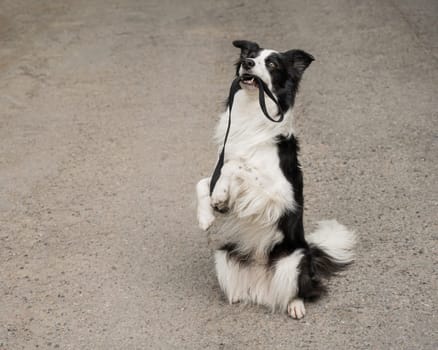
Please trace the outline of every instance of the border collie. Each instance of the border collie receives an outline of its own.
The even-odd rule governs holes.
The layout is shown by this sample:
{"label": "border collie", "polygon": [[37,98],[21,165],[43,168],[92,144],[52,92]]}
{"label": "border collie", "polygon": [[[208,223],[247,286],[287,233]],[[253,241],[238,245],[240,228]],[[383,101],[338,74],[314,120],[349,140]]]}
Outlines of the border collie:
{"label": "border collie", "polygon": [[[303,73],[314,59],[311,55],[301,50],[282,52],[262,48],[256,43],[248,41],[234,41],[233,45],[242,50],[236,66],[236,73],[240,86],[234,97],[233,104],[227,103],[227,111],[221,115],[214,137],[221,148],[227,128],[230,108],[232,120],[226,145],[224,161],[219,177],[210,195],[210,178],[203,178],[197,185],[197,196],[198,200],[197,217],[201,229],[209,230],[214,220],[218,219],[213,227],[217,239],[214,256],[217,276],[220,286],[230,303],[245,302],[268,306],[274,311],[287,312],[292,318],[301,319],[305,314],[304,300],[317,300],[326,290],[324,280],[347,266],[353,259],[354,234],[335,220],[320,222],[316,231],[305,236],[303,224],[303,181],[301,167],[298,159],[299,145],[292,125],[294,101]],[[281,110],[285,116],[282,122],[274,123],[265,116],[259,104],[259,78],[275,96],[276,102],[266,98],[266,108],[270,116],[274,116]]]}

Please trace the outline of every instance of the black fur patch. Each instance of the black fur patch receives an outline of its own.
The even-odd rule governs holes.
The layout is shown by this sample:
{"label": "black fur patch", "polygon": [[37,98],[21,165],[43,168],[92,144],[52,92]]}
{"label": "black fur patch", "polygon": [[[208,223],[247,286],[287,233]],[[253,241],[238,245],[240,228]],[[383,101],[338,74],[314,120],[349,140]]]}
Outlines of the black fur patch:
{"label": "black fur patch", "polygon": [[285,212],[278,222],[278,228],[283,234],[283,241],[274,246],[269,255],[269,262],[271,265],[279,259],[292,253],[297,249],[301,248],[307,250],[308,246],[304,238],[303,215],[303,206],[304,202],[303,193],[303,179],[300,164],[298,158],[299,146],[298,141],[293,134],[288,137],[282,136],[278,136],[277,141],[278,152],[280,160],[280,167],[287,180],[292,184],[294,193],[294,198],[296,205],[296,210]]}
{"label": "black fur patch", "polygon": [[236,262],[243,265],[247,265],[251,263],[252,259],[250,254],[244,254],[240,252],[237,245],[233,243],[226,243],[218,250],[221,250],[227,252],[227,258],[232,259]]}
{"label": "black fur patch", "polygon": [[[285,57],[281,54],[274,53],[265,58],[265,63],[269,72],[270,72],[273,90],[283,111],[286,111],[293,107],[300,80],[301,80],[301,74],[296,74],[296,72],[288,71],[288,64]],[[274,63],[275,67],[270,67],[270,63]]]}
{"label": "black fur patch", "polygon": [[323,280],[333,275],[347,267],[350,264],[336,262],[332,257],[316,246],[310,245],[308,250],[298,266],[300,272],[298,282],[298,297],[311,301],[315,300],[325,294],[327,290],[325,285],[323,284]]}

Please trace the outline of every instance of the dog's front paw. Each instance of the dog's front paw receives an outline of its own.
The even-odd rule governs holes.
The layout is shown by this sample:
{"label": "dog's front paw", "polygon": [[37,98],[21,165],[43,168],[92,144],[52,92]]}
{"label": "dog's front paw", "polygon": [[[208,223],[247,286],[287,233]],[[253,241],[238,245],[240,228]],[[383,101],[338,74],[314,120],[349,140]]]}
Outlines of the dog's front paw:
{"label": "dog's front paw", "polygon": [[228,193],[218,193],[217,195],[213,194],[211,200],[211,206],[217,210],[222,213],[224,213],[228,211]]}
{"label": "dog's front paw", "polygon": [[219,180],[216,184],[211,197],[211,206],[216,209],[220,212],[224,212],[228,211],[229,188],[229,182],[227,178],[223,177],[219,179]]}
{"label": "dog's front paw", "polygon": [[213,223],[215,219],[215,217],[211,212],[207,211],[204,211],[198,214],[198,224],[201,229],[205,231],[206,231],[210,228]]}
{"label": "dog's front paw", "polygon": [[303,318],[305,314],[305,310],[304,303],[302,299],[295,299],[291,301],[288,306],[288,312],[289,316],[295,319],[299,319]]}

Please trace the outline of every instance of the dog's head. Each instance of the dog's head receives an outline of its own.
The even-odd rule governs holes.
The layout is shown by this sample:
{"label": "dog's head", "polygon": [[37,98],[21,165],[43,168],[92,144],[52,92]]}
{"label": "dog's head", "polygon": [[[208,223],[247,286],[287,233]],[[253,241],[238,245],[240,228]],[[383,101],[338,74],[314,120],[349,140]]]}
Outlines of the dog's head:
{"label": "dog's head", "polygon": [[241,87],[249,91],[257,90],[257,83],[251,76],[256,76],[262,80],[279,98],[288,99],[291,101],[285,101],[288,105],[293,104],[293,100],[303,73],[314,59],[313,56],[301,50],[291,50],[284,52],[261,48],[257,43],[244,40],[237,40],[233,42],[234,46],[241,49],[240,57],[236,64],[236,72],[237,76],[241,77]]}

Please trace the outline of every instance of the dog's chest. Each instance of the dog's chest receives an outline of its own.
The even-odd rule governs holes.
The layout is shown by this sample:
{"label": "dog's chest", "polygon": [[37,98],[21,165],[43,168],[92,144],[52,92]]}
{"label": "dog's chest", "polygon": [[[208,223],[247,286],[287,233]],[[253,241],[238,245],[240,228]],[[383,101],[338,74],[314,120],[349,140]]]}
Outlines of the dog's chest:
{"label": "dog's chest", "polygon": [[240,169],[241,177],[245,177],[245,175],[251,178],[252,182],[261,184],[266,182],[266,184],[280,181],[285,179],[284,175],[280,167],[280,161],[277,146],[275,142],[271,142],[257,145],[250,147],[239,142],[236,143],[230,142],[227,148],[226,158],[231,161],[235,161],[239,163],[241,167]]}
{"label": "dog's chest", "polygon": [[[227,142],[225,148],[225,165],[226,171],[233,179],[230,186],[230,202],[236,215],[242,218],[250,217],[255,220],[264,224],[270,223],[274,224],[285,211],[294,208],[293,184],[287,179],[281,167],[279,141],[280,135],[286,135],[292,132],[291,121],[292,113],[286,113],[284,120],[280,123],[275,123],[267,119],[261,110],[257,100],[252,99],[247,94],[238,92],[232,108],[231,124]],[[223,113],[216,131],[216,139],[219,144],[223,142],[228,122],[228,113]],[[275,115],[275,111],[270,110],[271,115]],[[267,105],[268,109],[273,106]]]}
{"label": "dog's chest", "polygon": [[[231,178],[229,189],[229,198],[230,212],[224,216],[219,229],[221,233],[222,243],[232,242],[239,245],[239,251],[263,256],[270,246],[281,240],[282,236],[277,227],[277,222],[287,210],[293,210],[295,206],[293,185],[287,178],[282,169],[280,159],[279,136],[288,134],[292,132],[291,121],[292,113],[286,113],[284,121],[280,123],[274,123],[265,117],[259,107],[257,101],[248,101],[245,95],[241,96],[236,94],[228,140],[225,147],[225,158],[224,173]],[[216,133],[216,141],[221,145],[225,135],[228,119],[228,113],[224,113],[221,118]]]}
{"label": "dog's chest", "polygon": [[[242,167],[240,170],[248,171],[248,176],[260,181],[275,182],[285,180],[284,175],[280,167],[280,160],[278,144],[278,136],[288,131],[287,125],[287,121],[277,124],[270,121],[263,115],[258,104],[253,101],[249,102],[243,97],[238,96],[234,105],[233,110],[230,130],[227,143],[225,147],[225,162],[230,161],[239,162]],[[218,134],[225,135],[225,123],[228,119],[228,115],[224,115],[218,128]]]}
{"label": "dog's chest", "polygon": [[226,162],[234,163],[233,167],[234,171],[230,184],[229,195],[230,212],[223,218],[221,230],[222,245],[231,242],[238,245],[240,251],[250,255],[254,259],[258,257],[266,258],[265,254],[271,246],[280,241],[283,237],[277,228],[277,222],[286,210],[294,208],[295,204],[292,185],[282,172],[277,146],[275,142],[261,144],[250,148],[240,144],[230,143],[226,155]]}
{"label": "dog's chest", "polygon": [[274,224],[286,210],[295,208],[293,184],[288,181],[280,165],[280,159],[278,146],[275,138],[269,141],[257,144],[244,144],[239,141],[236,142],[232,140],[226,149],[226,162],[234,163],[232,167],[235,171],[233,175],[234,181],[231,182],[230,195],[233,211],[240,217],[250,217],[257,222],[265,224]]}

